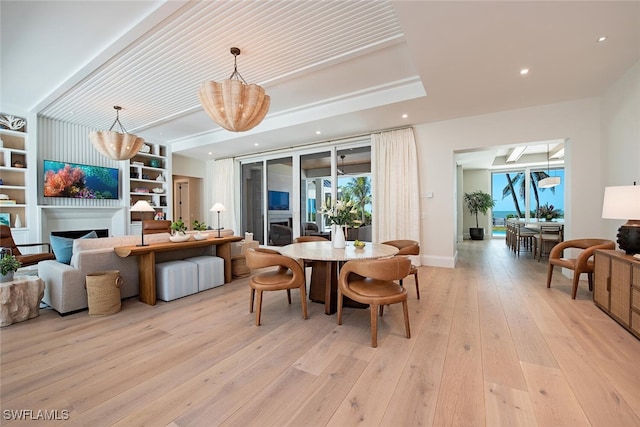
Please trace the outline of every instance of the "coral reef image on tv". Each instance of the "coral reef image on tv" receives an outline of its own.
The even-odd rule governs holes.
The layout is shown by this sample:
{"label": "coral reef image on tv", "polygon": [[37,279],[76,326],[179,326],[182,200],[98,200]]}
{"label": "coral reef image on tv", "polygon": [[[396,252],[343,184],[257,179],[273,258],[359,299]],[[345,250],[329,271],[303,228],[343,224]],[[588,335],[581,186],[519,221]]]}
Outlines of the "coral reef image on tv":
{"label": "coral reef image on tv", "polygon": [[112,168],[46,160],[44,162],[44,197],[57,197],[91,199],[118,199],[119,177],[119,169]]}

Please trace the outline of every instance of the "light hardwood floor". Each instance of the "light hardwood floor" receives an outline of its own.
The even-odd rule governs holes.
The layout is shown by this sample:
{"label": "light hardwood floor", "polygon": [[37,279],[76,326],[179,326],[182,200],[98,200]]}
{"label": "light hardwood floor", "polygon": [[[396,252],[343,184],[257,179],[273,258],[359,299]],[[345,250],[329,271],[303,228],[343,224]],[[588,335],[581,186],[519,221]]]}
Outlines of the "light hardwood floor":
{"label": "light hardwood floor", "polygon": [[252,426],[350,426],[640,426],[640,342],[594,306],[584,282],[575,301],[570,300],[570,281],[557,272],[551,290],[545,287],[546,264],[522,253],[517,259],[500,240],[461,243],[457,269],[420,268],[421,300],[416,300],[413,279],[407,277],[412,338],[404,337],[401,305],[389,306],[379,324],[378,349],[371,348],[368,310],[346,309],[343,326],[337,326],[335,315],[325,316],[321,304],[309,303],[310,319],[302,320],[299,299],[287,306],[285,293],[266,293],[261,327],[254,326],[254,316],[248,313],[249,291],[246,279],[172,302],[149,306],[134,300],[125,301],[121,313],[103,318],[90,318],[86,311],[65,317],[44,309],[38,318],[1,328],[1,404],[3,425],[35,425],[31,422],[8,422],[8,410],[68,410],[69,420],[41,424],[73,426]]}

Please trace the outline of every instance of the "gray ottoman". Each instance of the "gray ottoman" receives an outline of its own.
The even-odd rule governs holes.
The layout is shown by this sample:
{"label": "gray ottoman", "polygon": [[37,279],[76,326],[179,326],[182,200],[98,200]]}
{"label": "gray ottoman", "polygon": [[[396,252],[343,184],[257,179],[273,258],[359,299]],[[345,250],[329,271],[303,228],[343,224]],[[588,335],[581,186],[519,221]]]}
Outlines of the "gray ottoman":
{"label": "gray ottoman", "polygon": [[156,264],[156,280],[157,298],[164,301],[169,301],[193,294],[198,292],[198,268],[195,263],[179,260]]}
{"label": "gray ottoman", "polygon": [[197,264],[198,274],[198,291],[206,290],[215,287],[220,286],[224,284],[224,261],[222,258],[214,256],[200,256],[196,257],[188,258],[184,260],[190,262]]}

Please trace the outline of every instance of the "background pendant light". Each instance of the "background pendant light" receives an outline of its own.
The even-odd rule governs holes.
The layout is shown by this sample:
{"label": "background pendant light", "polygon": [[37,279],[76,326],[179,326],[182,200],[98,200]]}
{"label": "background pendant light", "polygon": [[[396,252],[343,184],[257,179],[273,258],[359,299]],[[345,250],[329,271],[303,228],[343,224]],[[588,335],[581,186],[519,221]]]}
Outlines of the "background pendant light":
{"label": "background pendant light", "polygon": [[[112,107],[116,110],[116,119],[108,131],[96,131],[90,132],[89,137],[95,148],[102,154],[114,160],[126,160],[131,158],[136,155],[144,143],[144,139],[128,133],[119,120],[119,111],[123,108],[119,106]],[[113,131],[116,122],[120,127],[121,132]]]}
{"label": "background pendant light", "polygon": [[247,84],[237,70],[237,57],[241,52],[239,48],[232,47],[230,51],[234,56],[234,70],[230,78],[219,83],[212,81],[202,83],[199,92],[200,101],[204,109],[215,122],[226,130],[238,132],[249,130],[258,125],[265,117],[270,105],[270,98],[261,86],[254,84]]}
{"label": "background pendant light", "polygon": [[538,187],[541,188],[551,188],[559,185],[560,183],[560,177],[556,176],[550,176],[549,150],[549,144],[548,146],[547,156],[548,166],[547,177],[543,179],[538,182]]}

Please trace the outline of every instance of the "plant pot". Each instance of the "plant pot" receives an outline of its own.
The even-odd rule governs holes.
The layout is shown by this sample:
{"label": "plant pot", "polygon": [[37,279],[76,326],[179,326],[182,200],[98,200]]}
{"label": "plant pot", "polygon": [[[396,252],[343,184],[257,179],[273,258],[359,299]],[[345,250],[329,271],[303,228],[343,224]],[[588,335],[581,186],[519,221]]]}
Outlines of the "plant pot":
{"label": "plant pot", "polygon": [[470,233],[470,236],[471,240],[483,240],[484,238],[484,228],[471,228],[469,229]]}
{"label": "plant pot", "polygon": [[0,283],[10,282],[12,281],[14,276],[14,272],[12,271],[4,275],[0,274]]}

